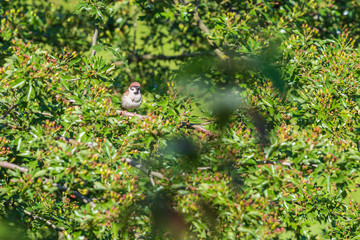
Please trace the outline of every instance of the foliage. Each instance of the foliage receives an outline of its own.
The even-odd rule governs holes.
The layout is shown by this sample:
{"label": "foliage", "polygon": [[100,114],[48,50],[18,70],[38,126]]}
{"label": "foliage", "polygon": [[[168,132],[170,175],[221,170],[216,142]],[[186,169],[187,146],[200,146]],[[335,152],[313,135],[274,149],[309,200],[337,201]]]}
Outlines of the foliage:
{"label": "foliage", "polygon": [[[43,1],[14,1],[1,1],[0,52],[0,98],[1,104],[0,131],[0,236],[8,236],[10,231],[33,239],[52,239],[56,237],[70,239],[274,239],[286,238],[311,239],[317,237],[347,239],[359,236],[359,204],[353,195],[359,180],[359,73],[358,30],[356,24],[360,18],[357,1],[182,1],[80,1],[75,10]],[[136,114],[120,110],[120,95],[132,81],[141,82],[144,102]],[[321,233],[310,230],[315,223],[324,229]],[[95,28],[100,31],[95,43],[92,35]],[[88,49],[97,52],[90,55]]]}

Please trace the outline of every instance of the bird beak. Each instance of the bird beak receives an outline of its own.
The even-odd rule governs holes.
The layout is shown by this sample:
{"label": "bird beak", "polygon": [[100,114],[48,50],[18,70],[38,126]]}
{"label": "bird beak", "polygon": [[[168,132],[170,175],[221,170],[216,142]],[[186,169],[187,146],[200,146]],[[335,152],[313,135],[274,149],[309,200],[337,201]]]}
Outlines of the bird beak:
{"label": "bird beak", "polygon": [[136,92],[134,93],[138,94],[140,91],[140,87],[136,87]]}

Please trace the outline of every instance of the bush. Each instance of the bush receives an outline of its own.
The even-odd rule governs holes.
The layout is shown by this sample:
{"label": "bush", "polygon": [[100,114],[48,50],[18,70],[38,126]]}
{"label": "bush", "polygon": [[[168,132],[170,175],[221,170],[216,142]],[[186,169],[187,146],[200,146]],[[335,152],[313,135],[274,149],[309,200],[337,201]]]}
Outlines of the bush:
{"label": "bush", "polygon": [[[1,208],[0,236],[9,237],[10,232],[18,239],[52,239],[56,237],[70,239],[275,239],[287,238],[312,239],[316,237],[345,239],[359,236],[359,206],[354,194],[359,178],[359,104],[357,30],[351,32],[345,29],[354,26],[359,17],[355,3],[328,1],[273,2],[263,1],[241,1],[234,3],[219,1],[177,1],[80,1],[76,13],[67,5],[56,5],[43,1],[34,1],[34,6],[22,1],[2,2],[0,78],[1,113],[0,118],[0,180]],[[132,81],[141,82],[144,101],[136,113],[121,110],[120,96]],[[322,232],[312,229],[315,224]]]}

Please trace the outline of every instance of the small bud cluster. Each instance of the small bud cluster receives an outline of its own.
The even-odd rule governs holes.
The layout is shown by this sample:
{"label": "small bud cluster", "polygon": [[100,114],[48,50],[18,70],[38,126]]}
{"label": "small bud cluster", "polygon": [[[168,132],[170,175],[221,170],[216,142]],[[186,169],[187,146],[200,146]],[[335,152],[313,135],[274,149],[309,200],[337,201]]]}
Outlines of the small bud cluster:
{"label": "small bud cluster", "polygon": [[0,137],[0,157],[8,155],[11,153],[10,147],[8,147],[8,143],[11,141],[9,140],[5,137]]}

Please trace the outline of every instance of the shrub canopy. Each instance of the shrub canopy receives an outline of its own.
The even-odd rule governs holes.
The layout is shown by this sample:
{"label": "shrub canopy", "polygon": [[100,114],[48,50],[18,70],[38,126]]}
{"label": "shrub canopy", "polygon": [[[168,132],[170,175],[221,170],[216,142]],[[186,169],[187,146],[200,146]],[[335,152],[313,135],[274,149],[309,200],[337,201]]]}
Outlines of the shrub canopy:
{"label": "shrub canopy", "polygon": [[[359,123],[360,105],[359,70],[360,55],[358,49],[360,13],[358,1],[249,1],[144,1],[78,0],[76,6],[67,1],[12,1],[0,1],[0,197],[0,236],[9,239],[155,239],[313,239],[350,239],[360,235],[358,195],[354,193],[359,181]],[[141,82],[144,101],[136,113],[121,110],[121,95],[133,81]]]}

